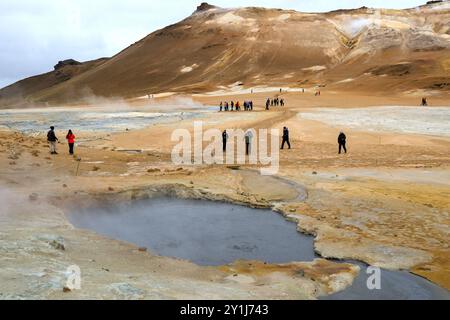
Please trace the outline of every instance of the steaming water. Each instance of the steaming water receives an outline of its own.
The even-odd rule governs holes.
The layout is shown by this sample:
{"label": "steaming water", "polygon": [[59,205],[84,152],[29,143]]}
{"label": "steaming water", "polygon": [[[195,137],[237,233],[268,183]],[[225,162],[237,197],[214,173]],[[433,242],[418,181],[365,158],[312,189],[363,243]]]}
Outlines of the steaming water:
{"label": "steaming water", "polygon": [[78,227],[94,230],[101,234],[114,238],[124,240],[150,249],[161,255],[189,260],[200,265],[224,265],[240,259],[251,260],[259,260],[275,263],[279,263],[291,261],[312,261],[316,257],[312,249],[313,239],[297,232],[295,224],[288,222],[280,216],[269,210],[259,210],[241,206],[219,203],[189,200],[167,199],[158,199],[149,201],[140,201],[130,204],[123,204],[117,207],[104,207],[72,213],[69,219]]}
{"label": "steaming water", "polygon": [[384,131],[441,136],[450,137],[450,107],[402,107],[391,106],[387,107],[354,108],[348,109],[321,108],[310,112],[303,112],[299,114],[301,118],[320,121],[335,126],[342,128],[350,128],[367,131]]}
{"label": "steaming water", "polygon": [[113,111],[102,110],[90,111],[79,109],[57,108],[53,109],[38,109],[16,110],[0,110],[0,128],[3,127],[29,134],[37,132],[47,132],[48,128],[53,125],[62,130],[73,129],[77,131],[89,131],[112,132],[140,129],[155,124],[167,123],[194,118],[201,116],[203,112],[199,110],[178,112],[173,111],[165,112],[143,111],[130,110],[126,111],[121,110]]}
{"label": "steaming water", "polygon": [[[258,260],[270,263],[286,263],[296,261],[311,261],[317,258],[313,249],[313,238],[297,232],[295,224],[287,221],[280,215],[270,210],[254,209],[242,206],[213,202],[167,198],[138,201],[115,206],[111,205],[74,211],[69,214],[69,219],[76,227],[93,230],[102,235],[136,244],[164,256],[179,258],[192,261],[200,265],[213,266],[228,264],[238,260]],[[367,277],[364,264],[358,263],[362,271],[352,287],[340,293],[327,297],[327,299],[449,299],[449,292],[424,279],[406,272],[398,271],[382,271],[382,290],[369,291],[366,285]]]}

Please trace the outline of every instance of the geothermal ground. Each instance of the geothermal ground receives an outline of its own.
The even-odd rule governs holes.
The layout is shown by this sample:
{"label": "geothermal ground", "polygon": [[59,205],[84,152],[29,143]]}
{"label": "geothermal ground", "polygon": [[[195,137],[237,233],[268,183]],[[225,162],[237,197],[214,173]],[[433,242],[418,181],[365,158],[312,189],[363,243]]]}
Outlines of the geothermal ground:
{"label": "geothermal ground", "polygon": [[[348,289],[355,278],[365,272],[362,262],[392,271],[407,270],[426,279],[443,289],[438,298],[448,298],[450,253],[448,248],[450,193],[450,145],[449,128],[450,102],[445,99],[430,99],[431,107],[417,108],[417,97],[376,97],[353,93],[324,92],[320,98],[308,91],[282,94],[288,105],[263,111],[264,100],[276,92],[246,93],[220,96],[216,94],[109,102],[105,101],[94,106],[61,106],[57,109],[7,110],[0,112],[0,174],[2,210],[0,216],[0,298],[41,299],[125,299],[317,299]],[[75,212],[101,206],[112,206],[168,197],[220,201],[257,208],[274,209],[273,214],[297,224],[298,231],[313,236],[316,260],[279,262],[251,261],[235,261],[230,264],[206,266],[172,257],[159,256],[156,248],[139,248],[139,244],[88,229],[77,228],[68,220]],[[290,128],[293,149],[280,151],[280,172],[274,176],[262,176],[254,165],[229,167],[225,165],[197,166],[173,165],[171,133],[180,127],[193,131],[193,120],[202,120],[206,129]],[[68,128],[74,130],[78,141],[75,157],[69,156],[66,143],[58,144],[59,155],[49,155],[45,134],[49,125],[56,125],[59,138],[63,141]],[[256,104],[253,112],[218,112],[219,101],[252,99]],[[63,290],[68,276],[67,267],[78,265],[82,272],[82,290]],[[336,139],[341,129],[348,135],[348,155],[338,155]],[[193,228],[198,220],[186,221],[186,228]],[[224,229],[222,216],[217,225],[218,232]],[[184,215],[181,208],[175,214]]]}

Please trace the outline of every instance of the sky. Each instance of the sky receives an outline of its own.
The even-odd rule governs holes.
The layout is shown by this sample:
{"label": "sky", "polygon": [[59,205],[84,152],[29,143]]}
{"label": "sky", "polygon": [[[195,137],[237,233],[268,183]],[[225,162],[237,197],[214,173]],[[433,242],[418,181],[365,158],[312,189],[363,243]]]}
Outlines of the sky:
{"label": "sky", "polygon": [[[156,30],[181,20],[193,13],[202,0],[34,0],[0,0],[0,88],[30,76],[50,71],[58,61],[71,58],[80,61],[85,61],[113,55]],[[341,0],[337,1],[325,0],[211,0],[210,3],[224,8],[254,6],[289,9],[307,12],[321,12],[345,8],[356,8],[364,6],[382,8],[408,8],[423,4],[427,0]]]}

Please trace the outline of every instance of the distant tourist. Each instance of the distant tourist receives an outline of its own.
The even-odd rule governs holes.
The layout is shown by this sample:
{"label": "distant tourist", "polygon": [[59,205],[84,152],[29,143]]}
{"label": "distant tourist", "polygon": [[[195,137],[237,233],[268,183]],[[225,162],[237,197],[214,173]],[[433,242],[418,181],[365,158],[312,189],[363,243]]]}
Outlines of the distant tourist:
{"label": "distant tourist", "polygon": [[286,127],[284,127],[283,130],[283,137],[281,149],[283,150],[286,143],[287,143],[289,149],[291,149],[290,138],[290,133],[288,128]]}
{"label": "distant tourist", "polygon": [[285,102],[284,99],[281,99],[280,101],[280,105],[283,106],[285,106]]}
{"label": "distant tourist", "polygon": [[266,102],[266,110],[269,110],[270,103],[270,99],[268,98]]}
{"label": "distant tourist", "polygon": [[51,125],[50,130],[47,135],[47,139],[49,144],[50,152],[52,154],[57,154],[56,148],[56,144],[58,140],[55,133],[55,127]]}
{"label": "distant tourist", "polygon": [[339,154],[341,154],[342,150],[343,149],[345,153],[347,153],[346,142],[346,135],[342,132],[341,131],[338,137],[339,149]]}
{"label": "distant tourist", "polygon": [[73,130],[69,130],[67,136],[66,134],[66,138],[68,141],[69,149],[69,153],[70,155],[74,155],[74,148],[75,140],[75,136],[72,131]]}
{"label": "distant tourist", "polygon": [[223,110],[223,102],[220,102],[220,112],[224,111]]}
{"label": "distant tourist", "polygon": [[422,101],[421,106],[428,106],[427,98],[422,98]]}
{"label": "distant tourist", "polygon": [[227,142],[229,138],[229,136],[226,130],[224,130],[222,134],[223,150],[223,152],[226,152],[227,146]]}

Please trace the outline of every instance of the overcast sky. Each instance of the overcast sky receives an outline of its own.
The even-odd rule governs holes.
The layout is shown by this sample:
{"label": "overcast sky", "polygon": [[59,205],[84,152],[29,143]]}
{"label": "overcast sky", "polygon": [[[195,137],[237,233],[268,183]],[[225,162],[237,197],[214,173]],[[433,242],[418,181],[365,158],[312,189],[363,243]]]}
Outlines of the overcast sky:
{"label": "overcast sky", "polygon": [[[71,58],[82,61],[111,56],[155,30],[183,19],[192,13],[202,0],[184,0],[0,0],[0,88],[23,78],[52,70],[54,65],[60,60]],[[418,1],[414,0],[341,0],[337,1],[325,0],[214,0],[209,3],[223,7],[253,6],[274,7],[309,12],[327,11],[342,8],[354,8],[362,6],[392,8],[406,8],[423,4],[425,0]]]}

